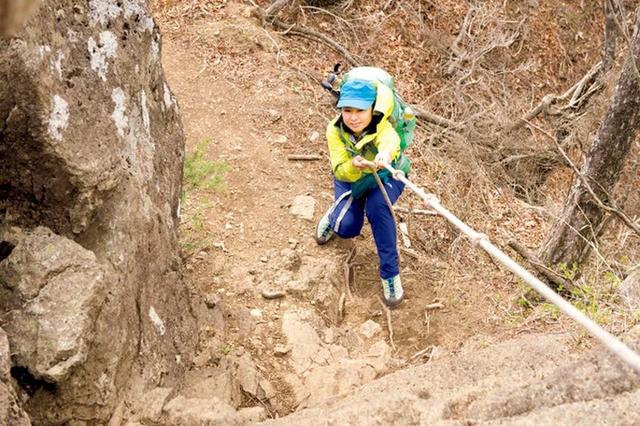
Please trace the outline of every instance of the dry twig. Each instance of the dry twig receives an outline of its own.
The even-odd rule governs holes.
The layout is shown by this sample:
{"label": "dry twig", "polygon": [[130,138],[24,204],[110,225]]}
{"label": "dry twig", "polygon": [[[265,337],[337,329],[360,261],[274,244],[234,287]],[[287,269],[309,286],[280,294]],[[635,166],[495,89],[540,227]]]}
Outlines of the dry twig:
{"label": "dry twig", "polygon": [[425,306],[425,308],[428,312],[428,310],[442,309],[444,308],[444,304],[441,302],[437,301],[437,302],[432,303]]}
{"label": "dry twig", "polygon": [[389,308],[385,305],[382,299],[378,296],[378,299],[383,309],[386,314],[387,323],[389,334],[390,345],[395,352],[396,348],[393,337],[394,335],[393,331],[392,322],[391,312]]}
{"label": "dry twig", "polygon": [[597,82],[590,86],[588,90],[584,90],[587,83],[591,82],[603,68],[602,62],[598,62],[576,83],[562,95],[550,94],[545,95],[540,102],[523,117],[509,126],[510,131],[522,126],[543,112],[547,113],[551,105],[561,101],[570,100],[566,106],[560,108],[560,111],[572,108],[577,108],[590,96],[602,86]]}
{"label": "dry twig", "polygon": [[433,210],[419,209],[410,209],[402,207],[394,206],[394,210],[401,213],[414,215],[421,216],[419,215],[428,216],[438,216],[437,212]]}
{"label": "dry twig", "polygon": [[356,246],[354,245],[348,254],[344,262],[343,271],[344,269],[345,282],[346,292],[349,298],[349,301],[353,299],[351,291],[351,286],[354,282],[355,277],[353,276],[355,275],[353,259],[355,258],[356,250]]}
{"label": "dry twig", "polygon": [[341,323],[344,318],[345,310],[345,304],[346,294],[343,292],[340,297],[338,302],[338,306],[337,319],[338,323]]}
{"label": "dry twig", "polygon": [[324,34],[302,27],[296,24],[285,23],[272,15],[268,14],[268,10],[266,11],[258,7],[255,11],[259,18],[264,22],[269,22],[275,27],[284,31],[281,35],[294,35],[312,40],[313,41],[320,42],[325,44],[342,54],[345,58],[352,66],[356,66],[360,65],[360,61],[355,58],[348,50],[334,40]]}
{"label": "dry twig", "polygon": [[[417,352],[409,358],[409,362],[411,362],[417,359],[422,357],[428,353],[429,351],[430,355],[435,349],[435,346],[431,345],[424,349]],[[431,354],[429,358],[430,360],[431,356]]]}
{"label": "dry twig", "polygon": [[414,106],[415,116],[428,122],[439,126],[445,128],[453,130],[460,129],[464,127],[463,123],[456,122],[443,117],[437,115]]}
{"label": "dry twig", "polygon": [[321,160],[323,156],[317,155],[311,155],[297,154],[287,155],[287,160],[292,161],[314,161]]}

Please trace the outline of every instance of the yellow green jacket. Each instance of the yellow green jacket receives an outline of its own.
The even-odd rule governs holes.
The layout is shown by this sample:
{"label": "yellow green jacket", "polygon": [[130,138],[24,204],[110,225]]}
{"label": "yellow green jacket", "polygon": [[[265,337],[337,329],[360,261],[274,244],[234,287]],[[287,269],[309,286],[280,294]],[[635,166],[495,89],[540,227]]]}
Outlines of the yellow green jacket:
{"label": "yellow green jacket", "polygon": [[[396,159],[400,152],[400,138],[387,118],[393,113],[394,99],[392,91],[385,85],[375,82],[377,90],[376,100],[374,105],[374,120],[379,119],[374,132],[362,135],[358,141],[351,133],[346,131],[346,125],[343,124],[341,116],[337,117],[328,124],[326,134],[331,165],[334,176],[339,180],[347,182],[354,182],[371,173],[370,169],[360,170],[353,165],[351,159],[359,154],[369,161],[373,161],[377,152],[384,151],[390,152],[392,161]],[[382,118],[375,118],[381,114]]]}

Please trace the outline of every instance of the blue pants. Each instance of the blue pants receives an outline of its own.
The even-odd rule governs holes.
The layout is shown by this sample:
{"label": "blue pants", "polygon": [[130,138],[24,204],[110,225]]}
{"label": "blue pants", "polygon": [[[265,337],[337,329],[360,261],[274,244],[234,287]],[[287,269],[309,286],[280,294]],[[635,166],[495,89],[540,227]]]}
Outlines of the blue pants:
{"label": "blue pants", "polygon": [[[371,226],[378,253],[380,278],[387,279],[399,274],[396,227],[392,215],[381,191],[378,186],[368,191],[365,195],[358,199],[351,198],[351,183],[340,181],[334,177],[334,187],[335,201],[330,214],[330,223],[335,233],[342,238],[352,238],[359,235],[363,226],[365,213]],[[401,194],[405,185],[400,181],[390,178],[384,185],[390,201],[394,204]]]}

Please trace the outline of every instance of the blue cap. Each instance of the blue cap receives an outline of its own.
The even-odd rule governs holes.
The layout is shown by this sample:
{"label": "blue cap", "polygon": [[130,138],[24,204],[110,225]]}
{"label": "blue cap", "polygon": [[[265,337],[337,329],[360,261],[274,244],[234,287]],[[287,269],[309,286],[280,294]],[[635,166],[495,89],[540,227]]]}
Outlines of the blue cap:
{"label": "blue cap", "polygon": [[339,108],[344,108],[349,107],[364,110],[369,109],[373,104],[376,98],[376,87],[371,81],[357,80],[349,80],[342,85],[340,92],[340,97],[337,106]]}

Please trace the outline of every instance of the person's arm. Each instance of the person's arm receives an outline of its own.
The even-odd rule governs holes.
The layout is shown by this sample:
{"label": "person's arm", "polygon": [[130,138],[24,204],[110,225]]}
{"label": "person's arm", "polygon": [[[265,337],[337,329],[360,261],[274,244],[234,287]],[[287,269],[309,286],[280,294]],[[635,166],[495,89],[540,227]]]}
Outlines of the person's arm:
{"label": "person's arm", "polygon": [[332,170],[335,177],[339,180],[349,182],[356,182],[362,175],[362,170],[358,168],[349,154],[343,142],[340,137],[339,131],[335,126],[333,121],[328,125],[326,134]]}
{"label": "person's arm", "polygon": [[376,139],[376,144],[378,149],[378,153],[375,158],[374,162],[378,165],[379,168],[383,168],[385,164],[389,164],[396,159],[400,152],[400,138],[396,131],[393,128],[390,123],[387,122]]}

